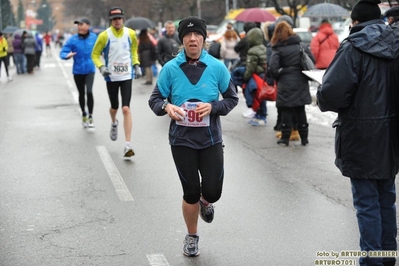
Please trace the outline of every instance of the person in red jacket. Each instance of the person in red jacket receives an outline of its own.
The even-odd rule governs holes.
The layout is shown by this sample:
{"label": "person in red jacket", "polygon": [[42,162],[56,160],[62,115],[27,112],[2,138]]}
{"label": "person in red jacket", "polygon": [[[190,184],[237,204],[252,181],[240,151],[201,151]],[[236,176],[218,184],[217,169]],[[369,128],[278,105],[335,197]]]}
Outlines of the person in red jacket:
{"label": "person in red jacket", "polygon": [[323,19],[320,25],[319,30],[312,40],[310,45],[311,51],[314,56],[316,60],[316,64],[315,65],[317,69],[326,69],[329,65],[334,57],[337,50],[339,46],[338,36],[335,34],[331,25],[327,19]]}

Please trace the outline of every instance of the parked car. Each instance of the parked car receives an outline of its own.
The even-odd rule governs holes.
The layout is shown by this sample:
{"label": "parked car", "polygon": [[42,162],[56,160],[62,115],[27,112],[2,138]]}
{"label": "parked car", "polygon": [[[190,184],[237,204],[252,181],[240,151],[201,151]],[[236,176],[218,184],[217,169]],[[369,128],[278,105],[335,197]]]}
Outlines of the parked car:
{"label": "parked car", "polygon": [[312,33],[307,29],[303,28],[294,28],[293,31],[301,38],[302,42],[310,46],[310,43],[313,37]]}

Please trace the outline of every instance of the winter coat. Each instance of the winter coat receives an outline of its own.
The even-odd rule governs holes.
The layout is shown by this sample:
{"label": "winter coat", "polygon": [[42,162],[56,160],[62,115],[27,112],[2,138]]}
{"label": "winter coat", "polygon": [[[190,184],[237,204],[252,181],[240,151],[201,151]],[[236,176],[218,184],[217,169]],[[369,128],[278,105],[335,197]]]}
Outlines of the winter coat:
{"label": "winter coat", "polygon": [[36,32],[35,37],[36,41],[36,45],[35,50],[37,53],[42,52],[43,48],[43,41],[38,32],[37,34]]}
{"label": "winter coat", "polygon": [[157,44],[157,51],[158,61],[162,66],[167,62],[172,59],[176,56],[181,45],[180,41],[176,32],[174,35],[170,36],[166,35],[159,39],[158,43]]}
{"label": "winter coat", "polygon": [[325,23],[321,24],[318,32],[315,36],[311,41],[310,45],[311,51],[315,58],[316,62],[315,66],[319,69],[326,69],[331,62],[339,46],[339,42],[338,37],[334,32],[330,23]]}
{"label": "winter coat", "polygon": [[5,37],[3,36],[1,37],[0,38],[0,58],[8,56],[7,55],[8,47],[8,43]]}
{"label": "winter coat", "polygon": [[249,45],[249,49],[247,53],[246,69],[244,74],[243,79],[245,83],[249,81],[253,73],[260,74],[265,74],[266,58],[266,48],[263,43],[263,39],[264,40],[262,31],[258,28],[252,28],[247,34]]}
{"label": "winter coat", "polygon": [[[268,70],[272,76],[277,80],[278,90],[276,102],[276,107],[294,107],[303,106],[312,102],[311,95],[310,95],[308,79],[303,73],[300,65],[301,57],[300,45],[301,41],[300,37],[296,35],[291,35],[286,41],[278,43],[272,46],[272,53]],[[308,55],[314,62],[314,58],[308,47],[304,47],[304,50]]]}
{"label": "winter coat", "polygon": [[398,91],[399,85],[398,73],[399,69],[399,32],[378,19],[358,24],[352,28],[350,34],[342,43],[335,57],[323,76],[323,84],[318,90],[317,94],[318,104],[321,111],[332,111],[338,113],[338,117],[332,126],[336,128],[335,147],[336,158],[335,163],[344,176],[363,179],[387,179],[394,178],[399,168],[399,95]]}
{"label": "winter coat", "polygon": [[8,45],[8,51],[7,49],[8,54],[12,54],[14,51],[13,42],[14,38],[11,36],[10,35],[7,39]]}
{"label": "winter coat", "polygon": [[237,44],[239,40],[231,40],[223,39],[221,43],[221,58],[224,59],[237,59],[239,58],[239,54],[234,50],[235,45]]}
{"label": "winter coat", "polygon": [[249,44],[247,36],[245,36],[235,45],[234,49],[239,55],[240,61],[238,66],[244,66],[246,65],[247,53],[249,49]]}
{"label": "winter coat", "polygon": [[23,49],[22,36],[17,34],[15,36],[14,34],[13,46],[14,50],[14,54],[23,54]]}
{"label": "winter coat", "polygon": [[140,64],[141,67],[151,67],[155,62],[156,58],[156,54],[155,50],[156,50],[155,46],[150,41],[145,43],[140,43],[138,47],[138,51]]}
{"label": "winter coat", "polygon": [[36,51],[35,52],[36,46],[36,41],[31,34],[27,34],[27,37],[25,38],[23,43],[24,47],[24,54],[27,55],[35,55]]}
{"label": "winter coat", "polygon": [[75,34],[69,38],[67,42],[63,46],[60,52],[60,58],[66,60],[67,60],[67,55],[71,52],[76,52],[76,55],[72,57],[74,62],[73,65],[73,75],[86,75],[90,73],[95,73],[96,69],[94,64],[91,58],[92,51],[97,39],[97,35],[91,32],[87,35],[83,35]]}

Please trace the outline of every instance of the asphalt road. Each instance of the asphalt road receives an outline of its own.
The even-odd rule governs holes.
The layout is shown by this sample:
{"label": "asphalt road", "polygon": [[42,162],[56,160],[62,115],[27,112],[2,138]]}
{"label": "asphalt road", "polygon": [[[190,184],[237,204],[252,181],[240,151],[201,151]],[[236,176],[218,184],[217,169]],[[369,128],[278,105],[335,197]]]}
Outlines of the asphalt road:
{"label": "asphalt road", "polygon": [[[311,106],[307,108],[310,120],[309,146],[304,147],[298,142],[291,142],[289,147],[277,146],[274,129],[276,111],[273,103],[268,104],[268,126],[259,128],[248,125],[241,114],[246,108],[241,94],[239,106],[223,119],[225,150],[225,178],[222,199],[215,204],[215,220],[210,225],[200,221],[199,227],[201,256],[189,259],[182,255],[182,243],[186,232],[181,212],[181,188],[171,156],[167,138],[169,119],[165,117],[156,117],[148,107],[148,99],[153,87],[141,85],[144,79],[134,81],[131,105],[133,117],[132,146],[137,155],[127,161],[122,158],[124,144],[123,131],[120,124],[118,141],[112,142],[109,137],[110,118],[108,112],[109,105],[105,84],[100,74],[96,74],[94,86],[95,105],[94,116],[95,129],[83,129],[71,70],[72,62],[59,60],[55,57],[42,57],[42,68],[31,75],[14,75],[14,81],[7,83],[3,70],[0,87],[0,250],[0,266],[33,265],[157,265],[219,266],[266,265],[299,266],[316,265],[316,260],[331,260],[337,252],[358,249],[358,233],[355,212],[352,206],[349,180],[341,175],[335,166],[333,148],[334,130],[325,122],[332,118]],[[357,257],[338,257],[349,265],[357,265]],[[122,113],[118,113],[118,121],[123,121]]]}

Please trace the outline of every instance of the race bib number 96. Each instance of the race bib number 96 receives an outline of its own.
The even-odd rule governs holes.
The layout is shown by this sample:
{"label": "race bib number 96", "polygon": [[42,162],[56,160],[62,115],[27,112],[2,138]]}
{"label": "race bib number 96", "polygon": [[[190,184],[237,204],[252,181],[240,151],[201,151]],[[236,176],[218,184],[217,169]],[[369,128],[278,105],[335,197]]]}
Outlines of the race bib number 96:
{"label": "race bib number 96", "polygon": [[210,116],[208,115],[204,117],[200,118],[199,115],[201,114],[195,112],[196,109],[198,104],[202,102],[186,102],[180,106],[185,112],[186,114],[183,120],[181,121],[176,121],[176,124],[181,126],[196,127],[206,127],[210,125]]}

